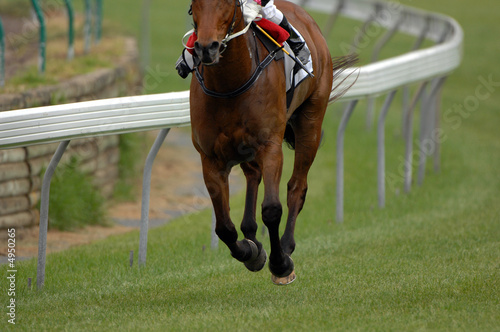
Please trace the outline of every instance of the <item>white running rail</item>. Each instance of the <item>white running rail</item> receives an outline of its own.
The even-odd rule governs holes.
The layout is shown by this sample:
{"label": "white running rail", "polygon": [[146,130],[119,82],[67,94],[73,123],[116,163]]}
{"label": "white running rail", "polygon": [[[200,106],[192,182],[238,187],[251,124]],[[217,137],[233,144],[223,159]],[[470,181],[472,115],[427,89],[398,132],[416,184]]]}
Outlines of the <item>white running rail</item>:
{"label": "white running rail", "polygon": [[0,112],[0,148],[9,148],[29,145],[64,141],[74,139],[151,130],[171,127],[190,126],[189,91],[181,92],[107,99],[76,103]]}

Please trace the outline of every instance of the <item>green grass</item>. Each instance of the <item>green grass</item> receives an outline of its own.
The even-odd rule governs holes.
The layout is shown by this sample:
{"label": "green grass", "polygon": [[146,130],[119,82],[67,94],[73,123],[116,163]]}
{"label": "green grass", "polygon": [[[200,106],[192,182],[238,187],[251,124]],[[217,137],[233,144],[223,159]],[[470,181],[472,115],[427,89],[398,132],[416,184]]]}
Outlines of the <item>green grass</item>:
{"label": "green grass", "polygon": [[[99,44],[93,46],[87,55],[84,51],[84,38],[83,34],[84,18],[81,11],[76,11],[74,25],[75,33],[74,48],[75,56],[71,61],[67,60],[68,41],[67,18],[64,11],[54,11],[63,1],[53,1],[51,4],[47,3],[48,10],[44,10],[46,27],[46,66],[45,73],[39,74],[36,56],[27,62],[23,68],[15,72],[12,77],[7,78],[5,87],[0,88],[0,93],[17,93],[45,85],[53,85],[78,75],[87,74],[98,69],[116,67],[116,60],[123,56],[125,49],[124,35],[127,31],[122,28],[118,30],[114,22],[103,21],[103,28],[110,31],[110,37],[104,36]],[[32,26],[26,23],[18,33],[7,33],[5,37],[6,48],[22,58],[27,56],[25,52],[31,52],[27,45],[37,43],[39,34],[28,35]],[[19,5],[18,1],[4,0],[0,2],[0,12],[4,15],[15,17],[21,15],[17,19],[29,22],[28,18],[30,13],[30,0]]]}
{"label": "green grass", "polygon": [[[375,133],[366,131],[362,102],[347,129],[345,165],[345,223],[337,224],[334,220],[335,179],[335,134],[339,119],[339,106],[332,107],[325,119],[325,142],[311,171],[307,203],[299,218],[296,231],[297,247],[294,258],[298,280],[286,288],[272,285],[267,268],[259,273],[247,272],[243,265],[233,260],[224,245],[217,251],[203,250],[204,245],[209,248],[211,211],[204,211],[180,218],[150,233],[147,266],[142,269],[128,267],[129,250],[138,250],[138,232],[117,236],[91,245],[48,256],[46,286],[41,292],[27,290],[25,279],[36,276],[36,261],[19,263],[17,267],[17,330],[119,330],[219,331],[261,329],[275,331],[313,330],[404,331],[427,330],[472,331],[498,331],[500,324],[500,148],[499,86],[458,124],[444,117],[441,122],[446,137],[442,147],[442,167],[439,174],[433,173],[430,163],[423,187],[414,186],[410,194],[402,194],[402,187],[397,184],[388,192],[386,209],[377,209],[376,196]],[[443,92],[443,114],[476,93],[480,75],[500,83],[500,71],[497,65],[500,48],[495,34],[497,1],[481,0],[472,5],[464,0],[439,2],[424,0],[414,5],[453,16],[463,25],[466,35],[464,64],[449,78]],[[172,68],[180,48],[177,40],[185,28],[184,13],[189,1],[168,3],[153,1],[153,52],[151,65],[172,74],[153,91],[183,90],[185,83],[176,78]],[[397,174],[404,143],[400,137],[400,112],[396,103],[387,120],[387,173]],[[110,2],[105,2],[107,15],[120,18],[129,10],[138,13],[138,5],[129,0],[124,0],[124,4],[112,11]],[[240,192],[231,199],[233,220],[240,220],[243,210],[243,196]],[[282,188],[283,195],[291,170],[292,154],[287,151]],[[1,278],[1,303],[8,303],[6,278]],[[130,29],[138,24],[138,15],[130,17]],[[269,249],[268,238],[263,238],[264,246]]]}

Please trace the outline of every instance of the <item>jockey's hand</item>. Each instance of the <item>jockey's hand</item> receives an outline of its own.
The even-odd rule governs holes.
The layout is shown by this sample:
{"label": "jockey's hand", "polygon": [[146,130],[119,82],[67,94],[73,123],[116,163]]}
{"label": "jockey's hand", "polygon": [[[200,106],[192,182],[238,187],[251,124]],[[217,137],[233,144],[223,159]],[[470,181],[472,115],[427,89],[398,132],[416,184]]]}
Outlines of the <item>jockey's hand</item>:
{"label": "jockey's hand", "polygon": [[249,0],[245,2],[244,3],[243,14],[245,23],[248,24],[253,21],[258,17],[261,17],[260,13],[261,9],[261,7],[259,3],[261,1],[257,1]]}

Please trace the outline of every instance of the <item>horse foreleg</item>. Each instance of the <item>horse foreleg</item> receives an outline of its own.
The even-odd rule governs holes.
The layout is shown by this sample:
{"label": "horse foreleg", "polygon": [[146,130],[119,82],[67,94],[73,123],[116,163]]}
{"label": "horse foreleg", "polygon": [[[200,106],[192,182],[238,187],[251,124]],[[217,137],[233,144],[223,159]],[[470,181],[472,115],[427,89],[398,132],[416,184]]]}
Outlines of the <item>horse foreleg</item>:
{"label": "horse foreleg", "polygon": [[258,161],[263,173],[265,193],[264,194],[264,200],[262,204],[262,217],[264,224],[268,227],[271,247],[271,251],[269,259],[269,268],[273,275],[273,282],[280,284],[284,284],[292,282],[295,278],[293,261],[291,260],[290,256],[285,254],[282,249],[279,236],[279,226],[282,214],[282,207],[279,197],[279,185],[281,177],[283,164],[283,155],[281,145],[270,143],[259,156]]}
{"label": "horse foreleg", "polygon": [[258,251],[256,245],[246,240],[238,241],[238,234],[234,225],[230,218],[229,197],[229,185],[228,181],[229,171],[223,167],[219,167],[218,163],[208,158],[202,158],[202,164],[204,181],[212,201],[216,218],[216,233],[221,240],[225,243],[230,250],[233,257],[242,262],[249,261],[258,255]]}
{"label": "horse foreleg", "polygon": [[261,243],[256,238],[257,228],[258,228],[256,220],[256,204],[258,192],[258,187],[261,181],[262,175],[258,165],[255,163],[241,163],[241,167],[245,175],[247,183],[245,206],[245,209],[241,225],[241,229],[246,239],[247,239],[255,243],[258,249],[258,255],[255,259],[245,262],[245,266],[251,271],[260,271],[264,266],[267,259],[267,255]]}

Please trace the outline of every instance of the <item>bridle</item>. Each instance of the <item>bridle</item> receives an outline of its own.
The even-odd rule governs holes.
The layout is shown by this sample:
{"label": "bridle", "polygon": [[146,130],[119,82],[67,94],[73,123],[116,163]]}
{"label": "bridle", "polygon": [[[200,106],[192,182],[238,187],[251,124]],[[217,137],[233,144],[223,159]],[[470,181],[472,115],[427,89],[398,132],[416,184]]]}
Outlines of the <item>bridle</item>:
{"label": "bridle", "polygon": [[[245,33],[246,33],[246,31],[242,33],[243,30],[236,34],[233,34],[236,25],[236,21],[237,9],[242,6],[241,0],[235,0],[234,12],[233,14],[232,23],[231,23],[224,39],[222,40],[221,45],[222,50],[219,52],[222,53],[226,50],[227,46],[227,44],[230,40],[235,38]],[[243,18],[243,14],[240,19],[240,22]]]}
{"label": "bridle", "polygon": [[[248,81],[238,88],[228,93],[221,93],[211,90],[206,87],[202,73],[199,70],[199,63],[195,63],[194,69],[195,75],[202,89],[206,95],[216,98],[223,98],[225,99],[237,97],[246,92],[256,83],[262,73],[272,62],[281,48],[278,48],[268,54],[264,60],[257,65],[256,69]],[[251,22],[243,29],[237,33],[233,33],[236,25],[237,8],[242,6],[241,0],[235,0],[235,8],[232,21],[225,38],[221,41],[221,48],[220,55],[227,49],[227,43],[231,40],[247,33],[253,22]],[[243,19],[243,14],[240,18]]]}

